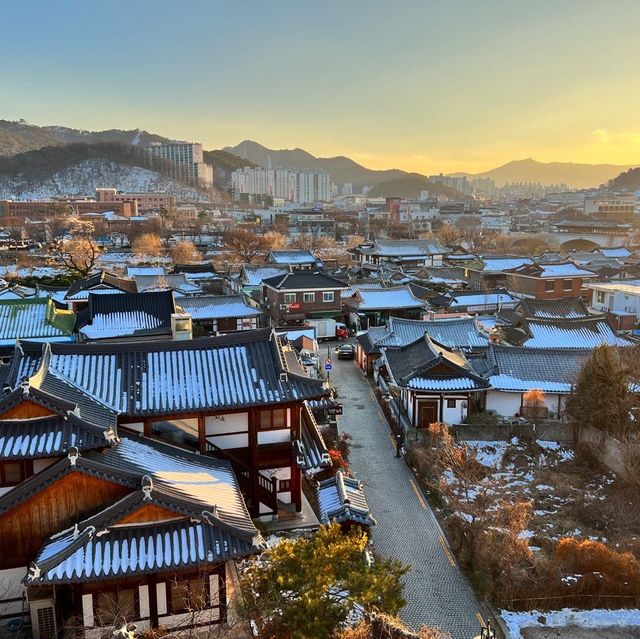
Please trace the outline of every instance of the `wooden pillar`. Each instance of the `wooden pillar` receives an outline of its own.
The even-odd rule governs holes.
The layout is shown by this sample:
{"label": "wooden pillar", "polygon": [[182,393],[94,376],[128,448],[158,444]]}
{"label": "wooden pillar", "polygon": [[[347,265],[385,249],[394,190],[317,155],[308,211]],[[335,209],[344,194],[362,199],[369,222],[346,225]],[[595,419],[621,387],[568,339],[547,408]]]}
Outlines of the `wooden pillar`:
{"label": "wooden pillar", "polygon": [[259,515],[259,495],[258,472],[258,435],[259,411],[255,408],[251,408],[248,415],[249,423],[249,455],[250,475],[249,479],[251,490],[251,514],[254,518]]}
{"label": "wooden pillar", "polygon": [[227,602],[226,579],[226,564],[222,563],[221,567],[218,571],[219,587],[219,603],[220,619],[220,623],[227,623]]}
{"label": "wooden pillar", "polygon": [[143,431],[145,436],[150,438],[152,434],[151,429],[151,422],[150,418],[145,418],[143,424]]}
{"label": "wooden pillar", "polygon": [[206,447],[206,437],[205,422],[205,418],[203,413],[198,413],[198,423],[199,443],[199,447],[201,454],[205,454],[207,452]]}
{"label": "wooden pillar", "polygon": [[[290,446],[290,490],[292,503],[294,503],[296,512],[302,512],[302,479],[302,471],[298,468],[292,446]],[[291,441],[301,438],[302,424],[303,416],[301,404],[295,404],[290,408],[291,412]]]}
{"label": "wooden pillar", "polygon": [[444,406],[444,397],[442,394],[439,398],[439,421],[442,422],[444,421],[443,415],[444,411],[443,412]]}
{"label": "wooden pillar", "polygon": [[150,623],[151,628],[158,628],[159,624],[158,614],[157,599],[156,580],[154,575],[150,575],[147,579],[148,590]]}

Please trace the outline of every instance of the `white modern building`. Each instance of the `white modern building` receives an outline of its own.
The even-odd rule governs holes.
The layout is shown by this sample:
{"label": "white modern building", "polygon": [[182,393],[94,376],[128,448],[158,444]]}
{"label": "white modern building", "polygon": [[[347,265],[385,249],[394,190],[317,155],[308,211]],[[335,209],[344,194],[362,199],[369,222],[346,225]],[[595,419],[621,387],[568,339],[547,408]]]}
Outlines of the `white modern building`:
{"label": "white modern building", "polygon": [[592,291],[591,308],[598,313],[631,314],[640,317],[640,280],[631,280],[622,282],[611,282],[593,283],[588,285]]}
{"label": "white modern building", "polygon": [[162,144],[156,143],[146,148],[146,152],[151,160],[152,167],[156,161],[165,161],[172,178],[197,186],[208,187],[213,185],[213,167],[204,163],[202,143],[176,143]]}
{"label": "white modern building", "polygon": [[306,204],[331,201],[331,178],[328,172],[320,170],[268,169],[246,167],[233,172],[231,178],[233,191],[236,197],[243,195],[269,196],[300,204]]}

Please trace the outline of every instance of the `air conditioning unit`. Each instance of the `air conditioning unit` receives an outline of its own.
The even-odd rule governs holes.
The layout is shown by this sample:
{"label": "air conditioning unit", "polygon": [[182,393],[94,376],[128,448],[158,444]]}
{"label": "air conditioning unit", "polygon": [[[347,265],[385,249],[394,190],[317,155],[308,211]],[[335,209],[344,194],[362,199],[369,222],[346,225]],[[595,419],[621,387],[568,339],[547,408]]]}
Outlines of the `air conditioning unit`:
{"label": "air conditioning unit", "polygon": [[43,599],[30,602],[30,610],[32,626],[33,639],[57,639],[57,624],[54,603],[53,599]]}

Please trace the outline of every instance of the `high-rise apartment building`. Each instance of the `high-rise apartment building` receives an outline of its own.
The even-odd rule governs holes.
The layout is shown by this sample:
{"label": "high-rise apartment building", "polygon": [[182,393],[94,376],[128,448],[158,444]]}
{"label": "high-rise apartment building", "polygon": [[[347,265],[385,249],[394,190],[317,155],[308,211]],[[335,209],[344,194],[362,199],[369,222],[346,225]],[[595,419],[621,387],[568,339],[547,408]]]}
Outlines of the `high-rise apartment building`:
{"label": "high-rise apartment building", "polygon": [[213,167],[204,163],[202,143],[173,143],[163,144],[155,143],[145,149],[151,160],[152,167],[156,160],[165,161],[165,167],[169,172],[170,177],[195,186],[208,187],[213,186]]}
{"label": "high-rise apartment building", "polygon": [[331,178],[329,172],[318,170],[271,169],[253,168],[245,168],[234,171],[231,176],[233,192],[237,197],[243,195],[268,196],[302,204],[308,204],[318,202],[326,202],[331,200]]}

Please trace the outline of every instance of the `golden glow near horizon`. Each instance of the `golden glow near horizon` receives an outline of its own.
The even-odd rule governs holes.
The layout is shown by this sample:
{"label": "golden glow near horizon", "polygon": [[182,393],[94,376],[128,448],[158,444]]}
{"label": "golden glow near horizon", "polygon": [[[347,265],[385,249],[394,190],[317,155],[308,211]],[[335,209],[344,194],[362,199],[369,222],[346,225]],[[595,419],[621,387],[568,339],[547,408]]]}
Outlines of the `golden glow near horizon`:
{"label": "golden glow near horizon", "polygon": [[[201,141],[209,150],[251,139],[275,149],[300,147],[320,157],[345,155],[370,168],[397,168],[424,173],[481,172],[513,160],[532,158],[544,162],[640,164],[640,88],[637,79],[640,57],[636,26],[640,21],[640,1],[565,0],[532,2],[457,0],[380,0],[273,2],[222,3],[198,0],[187,6],[174,0],[158,3],[150,0],[55,4],[28,0],[3,8],[6,29],[0,42],[0,117],[89,129],[140,128],[168,137]],[[113,29],[113,16],[128,16]],[[109,54],[95,42],[109,42]]]}

